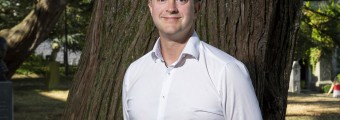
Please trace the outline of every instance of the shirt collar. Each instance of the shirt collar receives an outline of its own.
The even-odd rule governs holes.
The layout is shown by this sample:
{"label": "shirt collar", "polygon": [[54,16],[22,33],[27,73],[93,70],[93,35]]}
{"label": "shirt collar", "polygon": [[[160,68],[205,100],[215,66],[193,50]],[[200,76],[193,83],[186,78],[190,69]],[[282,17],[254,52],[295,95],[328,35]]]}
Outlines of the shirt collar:
{"label": "shirt collar", "polygon": [[161,53],[160,48],[160,38],[158,38],[153,48],[152,53],[152,57],[155,62],[158,58],[159,59],[162,61],[164,61],[164,60]]}
{"label": "shirt collar", "polygon": [[[190,55],[196,59],[197,61],[199,58],[199,48],[198,50],[199,46],[200,40],[196,32],[194,31],[192,35],[189,39],[180,56],[180,58],[184,55]],[[161,53],[160,48],[160,38],[158,38],[153,48],[152,53],[152,57],[155,62],[156,62],[157,59],[160,59],[161,61],[165,61],[164,60]]]}

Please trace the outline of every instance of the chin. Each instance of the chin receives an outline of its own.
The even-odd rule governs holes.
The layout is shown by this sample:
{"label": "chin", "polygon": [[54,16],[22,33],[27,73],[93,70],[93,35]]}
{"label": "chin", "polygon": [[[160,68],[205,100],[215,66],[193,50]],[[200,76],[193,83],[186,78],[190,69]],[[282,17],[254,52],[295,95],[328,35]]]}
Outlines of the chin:
{"label": "chin", "polygon": [[163,33],[171,35],[171,34],[175,34],[180,32],[182,30],[178,29],[171,29],[167,28],[169,29],[163,30]]}
{"label": "chin", "polygon": [[179,32],[177,31],[164,31],[163,33],[170,35],[173,35]]}

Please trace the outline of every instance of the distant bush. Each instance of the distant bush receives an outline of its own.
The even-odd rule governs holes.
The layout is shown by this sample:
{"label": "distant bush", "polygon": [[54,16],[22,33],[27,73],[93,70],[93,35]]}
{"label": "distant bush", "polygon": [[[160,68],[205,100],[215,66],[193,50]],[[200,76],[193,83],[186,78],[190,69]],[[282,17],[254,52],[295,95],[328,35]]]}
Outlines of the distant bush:
{"label": "distant bush", "polygon": [[[69,75],[73,75],[77,72],[78,68],[78,66],[74,65],[69,65],[69,69],[68,73]],[[65,75],[65,67],[63,63],[62,65],[61,63],[60,68],[59,70],[62,75]]]}
{"label": "distant bush", "polygon": [[[24,75],[34,74],[43,75],[47,75],[49,71],[49,61],[45,59],[44,58],[43,56],[39,55],[35,55],[33,54],[27,59],[23,63],[17,70],[15,74]],[[78,66],[74,65],[69,65],[69,69],[68,74],[70,75],[74,75],[76,72],[78,68]],[[62,75],[64,75],[65,71],[64,63],[63,65],[62,63],[60,64],[59,73]]]}
{"label": "distant bush", "polygon": [[325,93],[326,93],[330,90],[331,86],[332,85],[327,84],[329,85],[324,85],[322,88],[322,92]]}
{"label": "distant bush", "polygon": [[48,61],[43,58],[43,56],[39,55],[34,55],[34,54],[32,55],[24,61],[22,65],[17,69],[15,74],[25,74],[23,75],[33,74],[33,73],[35,74],[44,75],[48,69],[47,67]]}
{"label": "distant bush", "polygon": [[337,74],[337,79],[336,79],[339,84],[340,82],[340,74]]}

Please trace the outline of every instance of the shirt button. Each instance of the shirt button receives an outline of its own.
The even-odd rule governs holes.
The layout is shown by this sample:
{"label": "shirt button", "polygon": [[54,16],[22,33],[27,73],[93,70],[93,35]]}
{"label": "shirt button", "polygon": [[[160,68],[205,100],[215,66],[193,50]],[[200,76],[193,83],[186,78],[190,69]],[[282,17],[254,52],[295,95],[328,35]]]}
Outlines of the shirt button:
{"label": "shirt button", "polygon": [[171,69],[169,67],[166,71],[169,76],[171,72]]}

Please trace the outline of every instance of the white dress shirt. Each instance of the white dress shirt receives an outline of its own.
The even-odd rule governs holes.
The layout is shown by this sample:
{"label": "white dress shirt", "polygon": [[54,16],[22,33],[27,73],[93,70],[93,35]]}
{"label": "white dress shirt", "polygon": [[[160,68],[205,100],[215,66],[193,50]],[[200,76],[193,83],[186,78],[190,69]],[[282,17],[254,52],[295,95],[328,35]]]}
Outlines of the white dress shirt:
{"label": "white dress shirt", "polygon": [[243,63],[242,63],[226,53],[200,40],[195,31],[188,41],[178,60],[167,67],[161,54],[160,47],[160,40],[158,39],[152,51],[148,53],[131,64],[125,74],[123,85],[123,111],[125,120],[258,120],[262,119],[257,99],[247,70]]}

